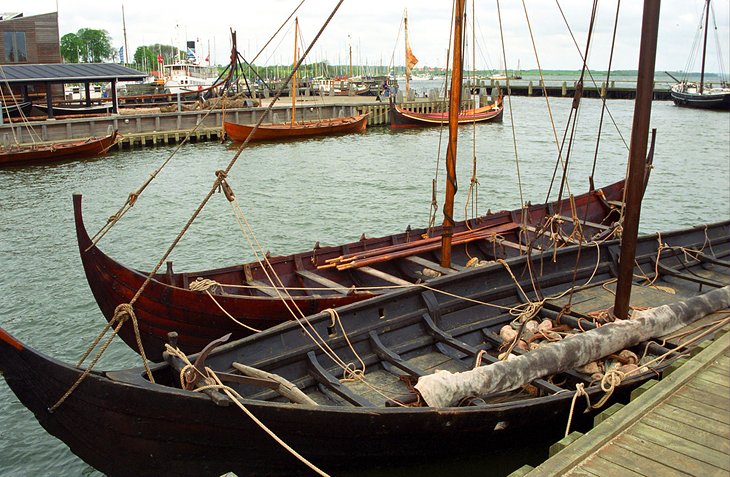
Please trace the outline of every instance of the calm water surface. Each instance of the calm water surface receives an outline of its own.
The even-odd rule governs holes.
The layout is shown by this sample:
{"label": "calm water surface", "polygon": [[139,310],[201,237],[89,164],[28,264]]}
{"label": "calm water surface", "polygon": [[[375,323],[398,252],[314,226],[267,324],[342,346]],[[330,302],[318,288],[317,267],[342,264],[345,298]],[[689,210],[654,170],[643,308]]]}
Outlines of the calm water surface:
{"label": "calm water surface", "polygon": [[[388,128],[372,128],[362,135],[253,146],[243,154],[230,175],[230,182],[262,245],[276,255],[309,249],[314,243],[333,244],[357,240],[363,232],[372,237],[426,224],[439,143],[444,142],[437,128],[393,133]],[[113,152],[106,158],[0,171],[0,326],[28,344],[58,359],[76,361],[105,323],[86,284],[76,246],[71,203],[71,192],[83,192],[86,226],[94,232],[173,150],[168,146],[127,152]],[[655,164],[642,212],[641,231],[667,230],[730,218],[730,114],[680,109],[667,102],[656,102],[651,124],[658,129]],[[457,215],[461,219],[476,153],[480,211],[518,208],[520,202],[515,155],[517,149],[524,201],[544,202],[556,158],[556,147],[543,99],[513,97],[514,114],[505,114],[504,123],[462,127],[459,145]],[[224,168],[234,152],[231,146],[211,142],[184,147],[126,216],[100,243],[103,249],[127,265],[147,270],[157,262],[213,183],[215,170]],[[45,432],[0,379],[0,475],[92,475],[97,473]],[[251,261],[251,254],[223,195],[216,194],[172,255],[177,270],[195,270]],[[626,169],[633,102],[616,100],[608,103],[620,134],[607,118],[604,124],[595,179],[598,186],[621,179]],[[570,190],[577,194],[587,190],[587,179],[592,166],[600,101],[583,99],[570,166]],[[97,369],[126,367],[140,364],[136,356],[119,340],[107,352]],[[431,473],[485,471],[484,462],[434,465]],[[562,137],[570,99],[551,99],[558,137]],[[515,468],[531,459],[516,457]],[[439,174],[439,206],[444,178]],[[512,122],[516,130],[516,147],[512,139]],[[494,472],[494,476],[510,472],[512,468]]]}

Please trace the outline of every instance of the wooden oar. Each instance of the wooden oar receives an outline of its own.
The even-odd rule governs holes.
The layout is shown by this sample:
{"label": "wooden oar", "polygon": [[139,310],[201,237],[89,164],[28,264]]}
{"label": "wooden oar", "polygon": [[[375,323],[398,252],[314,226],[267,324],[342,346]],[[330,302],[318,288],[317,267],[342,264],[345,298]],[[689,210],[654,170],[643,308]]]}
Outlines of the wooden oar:
{"label": "wooden oar", "polygon": [[[338,270],[343,270],[361,267],[418,254],[430,251],[436,250],[441,247],[440,239],[427,243],[423,243],[417,246],[382,254],[355,259],[336,265]],[[452,241],[453,246],[487,238],[512,230],[520,226],[517,223],[511,222],[510,223],[482,230],[478,232],[455,234]]]}
{"label": "wooden oar", "polygon": [[[422,239],[365,250],[326,260],[326,265],[319,266],[318,268],[329,268],[342,265],[347,262],[401,251],[402,250],[409,250],[415,247],[420,247],[429,244],[440,242],[441,237],[433,237],[426,239]],[[462,231],[454,234],[454,238],[465,238],[488,231],[496,230],[497,234],[518,227],[518,223],[508,222],[497,225],[488,225],[469,230]],[[482,238],[479,236],[474,239]]]}

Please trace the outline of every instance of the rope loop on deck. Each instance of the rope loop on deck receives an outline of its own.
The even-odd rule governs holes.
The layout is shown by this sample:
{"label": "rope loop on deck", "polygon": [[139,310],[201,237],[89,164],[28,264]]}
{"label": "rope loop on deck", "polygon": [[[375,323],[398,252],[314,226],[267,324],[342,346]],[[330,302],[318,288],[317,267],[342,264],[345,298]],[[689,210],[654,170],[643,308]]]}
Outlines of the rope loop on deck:
{"label": "rope loop on deck", "polygon": [[581,396],[585,396],[586,400],[586,410],[591,409],[590,397],[585,388],[584,383],[576,383],[576,390],[571,402],[568,420],[565,433],[566,438],[570,432],[570,431],[574,410],[577,399]]}

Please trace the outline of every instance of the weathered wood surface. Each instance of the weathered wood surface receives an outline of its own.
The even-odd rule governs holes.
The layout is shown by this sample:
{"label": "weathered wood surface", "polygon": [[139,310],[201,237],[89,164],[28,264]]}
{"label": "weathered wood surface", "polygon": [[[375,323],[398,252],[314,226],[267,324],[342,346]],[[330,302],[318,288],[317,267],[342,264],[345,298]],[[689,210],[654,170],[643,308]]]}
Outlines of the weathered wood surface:
{"label": "weathered wood surface", "polygon": [[589,432],[526,475],[535,476],[603,476],[626,475],[649,476],[726,476],[730,474],[730,372],[730,333],[725,333],[692,359]]}

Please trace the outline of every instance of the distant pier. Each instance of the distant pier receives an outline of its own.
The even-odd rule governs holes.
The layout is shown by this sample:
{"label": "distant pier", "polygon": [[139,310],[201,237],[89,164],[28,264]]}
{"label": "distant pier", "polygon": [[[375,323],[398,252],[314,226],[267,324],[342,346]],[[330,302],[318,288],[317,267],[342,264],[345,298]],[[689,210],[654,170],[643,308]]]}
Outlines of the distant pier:
{"label": "distant pier", "polygon": [[[223,120],[251,124],[255,124],[263,113],[268,115],[263,121],[267,123],[285,122],[291,115],[291,106],[282,102],[267,113],[264,108],[271,99],[262,99],[263,107],[219,110],[205,110],[168,112],[127,110],[118,115],[49,120],[32,122],[33,138],[22,123],[17,122],[0,124],[0,144],[7,146],[13,144],[48,143],[95,136],[105,136],[116,128],[122,136],[116,147],[120,149],[178,143],[189,135],[192,142],[215,140],[221,140]],[[368,113],[368,126],[380,126],[389,124],[388,98],[378,98],[371,96],[321,96],[307,95],[297,100],[297,118],[302,121],[349,116]],[[477,88],[482,96],[498,87],[515,96],[540,97],[572,97],[575,93],[575,82],[548,82],[543,86],[540,82],[520,80],[506,81],[487,80],[466,87],[467,91]],[[602,84],[583,87],[583,98],[632,99],[636,96],[635,87],[624,84]],[[430,97],[411,97],[409,101],[399,101],[399,105],[415,111],[427,113],[444,110],[444,100],[431,92]],[[670,100],[668,86],[658,86],[654,92],[654,100]],[[473,103],[467,100],[464,107],[472,107]]]}

